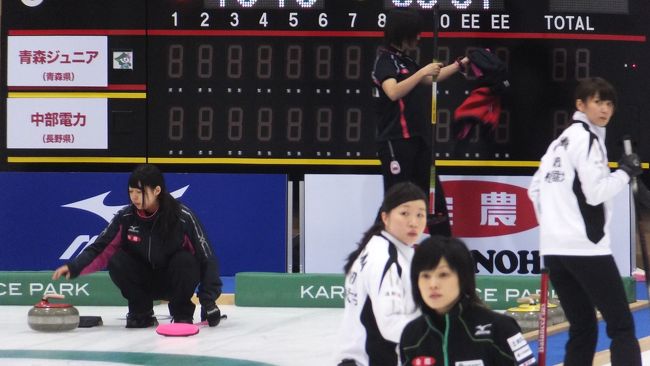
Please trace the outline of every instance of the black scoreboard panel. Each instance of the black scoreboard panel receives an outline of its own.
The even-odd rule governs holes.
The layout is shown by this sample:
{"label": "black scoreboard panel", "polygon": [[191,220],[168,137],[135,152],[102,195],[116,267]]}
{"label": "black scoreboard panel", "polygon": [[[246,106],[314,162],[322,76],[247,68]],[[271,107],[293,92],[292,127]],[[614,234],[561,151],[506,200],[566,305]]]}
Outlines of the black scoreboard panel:
{"label": "black scoreboard panel", "polygon": [[440,6],[439,60],[448,63],[476,48],[491,48],[509,67],[511,89],[503,98],[503,111],[488,154],[481,147],[484,142],[477,129],[468,143],[458,144],[453,135],[453,112],[467,96],[474,82],[456,75],[438,85],[438,118],[435,147],[438,160],[459,160],[538,161],[550,141],[567,125],[573,111],[572,92],[578,79],[590,76],[604,76],[618,88],[620,102],[608,133],[610,160],[616,160],[622,149],[617,143],[625,133],[633,136],[643,160],[649,159],[648,102],[648,42],[650,10],[642,0],[548,1],[503,0],[237,0],[61,1],[46,0],[38,7],[25,7],[21,1],[3,2],[3,50],[9,29],[108,29],[125,31],[109,33],[109,49],[133,49],[135,62],[133,73],[109,71],[109,84],[146,85],[146,100],[110,99],[109,142],[108,150],[41,151],[6,151],[7,156],[55,156],[144,157],[160,163],[221,165],[242,164],[254,170],[256,165],[296,166],[308,173],[320,164],[360,166],[376,160],[373,86],[370,75],[377,47],[381,44],[386,13],[393,7],[412,7],[420,10],[428,24],[414,57],[423,65],[433,58],[433,4]]}

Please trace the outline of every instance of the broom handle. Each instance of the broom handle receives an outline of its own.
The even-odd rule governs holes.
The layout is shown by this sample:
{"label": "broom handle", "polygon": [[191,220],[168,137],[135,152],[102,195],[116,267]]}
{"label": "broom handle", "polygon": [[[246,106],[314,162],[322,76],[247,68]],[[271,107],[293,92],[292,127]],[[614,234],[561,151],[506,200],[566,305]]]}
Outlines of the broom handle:
{"label": "broom handle", "polygon": [[546,366],[547,332],[547,318],[548,296],[548,292],[549,272],[547,268],[543,268],[541,272],[540,301],[540,307],[538,329],[538,366]]}
{"label": "broom handle", "polygon": [[[437,76],[434,76],[432,81],[431,112],[431,122],[432,126],[431,135],[431,147],[432,163],[430,168],[429,181],[429,213],[433,215],[436,212],[435,209],[436,171],[436,153],[435,155],[436,147],[437,98]],[[433,58],[432,62],[437,62],[438,52],[439,13],[439,5],[436,3],[433,7],[433,19],[434,23],[433,38]]]}

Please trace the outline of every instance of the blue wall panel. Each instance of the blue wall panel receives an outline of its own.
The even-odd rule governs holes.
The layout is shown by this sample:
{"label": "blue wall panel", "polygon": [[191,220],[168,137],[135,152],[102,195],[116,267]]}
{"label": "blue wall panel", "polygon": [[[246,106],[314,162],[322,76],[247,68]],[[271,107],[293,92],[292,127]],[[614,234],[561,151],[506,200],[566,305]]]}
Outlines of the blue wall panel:
{"label": "blue wall panel", "polygon": [[[21,270],[51,270],[66,262],[66,258],[77,255],[87,243],[103,229],[112,216],[119,208],[128,203],[127,186],[128,173],[16,173],[0,173],[0,271]],[[195,211],[201,220],[220,260],[222,276],[231,276],[240,271],[259,271],[284,272],[286,267],[286,214],[287,192],[285,175],[181,173],[165,175],[169,191],[182,194],[179,199]]]}

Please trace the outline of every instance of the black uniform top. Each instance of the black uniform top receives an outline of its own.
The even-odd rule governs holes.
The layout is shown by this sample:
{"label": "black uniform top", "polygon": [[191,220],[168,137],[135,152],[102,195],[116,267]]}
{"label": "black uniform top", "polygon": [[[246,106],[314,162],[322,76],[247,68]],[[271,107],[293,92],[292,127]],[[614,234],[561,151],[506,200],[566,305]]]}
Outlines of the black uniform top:
{"label": "black uniform top", "polygon": [[379,49],[376,57],[372,74],[373,82],[377,85],[378,93],[376,103],[376,114],[378,141],[384,141],[393,139],[408,138],[418,136],[429,142],[431,134],[431,88],[426,85],[420,83],[401,99],[394,101],[390,100],[380,86],[386,80],[392,78],[399,82],[409,77],[421,68],[412,58],[392,47]]}
{"label": "black uniform top", "polygon": [[122,250],[150,265],[152,269],[164,268],[172,255],[178,251],[185,250],[193,253],[200,265],[200,282],[198,296],[201,304],[206,305],[215,301],[221,294],[222,283],[219,276],[218,263],[201,224],[191,210],[182,204],[179,222],[166,238],[161,238],[158,230],[152,230],[158,225],[159,215],[155,214],[149,217],[140,216],[133,205],[129,205],[118,212],[94,242],[67,264],[72,278],[97,271],[106,268],[111,257],[118,250]]}
{"label": "black uniform top", "polygon": [[436,314],[429,310],[406,326],[402,334],[400,344],[400,352],[402,364],[406,366],[423,366],[427,365],[446,366],[455,366],[538,365],[533,352],[521,333],[520,328],[514,319],[510,317],[480,306],[471,306],[465,302],[459,302],[451,311],[442,316]]}

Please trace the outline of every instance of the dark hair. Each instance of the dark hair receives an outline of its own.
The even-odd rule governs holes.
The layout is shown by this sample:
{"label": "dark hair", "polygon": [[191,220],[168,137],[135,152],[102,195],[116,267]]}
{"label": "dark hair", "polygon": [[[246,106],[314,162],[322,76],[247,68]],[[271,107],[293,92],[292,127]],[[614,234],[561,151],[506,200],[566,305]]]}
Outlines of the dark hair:
{"label": "dark hair", "polygon": [[[427,198],[424,192],[416,185],[410,182],[401,182],[392,186],[385,194],[384,199],[380,208],[380,213],[384,212],[388,213],[395,208],[406,202],[418,200],[423,200],[426,205]],[[359,243],[357,248],[348,256],[346,263],[343,271],[347,274],[355,261],[372,237],[379,234],[384,228],[384,224],[380,216],[376,221],[363,235],[362,239]]]}
{"label": "dark hair", "polygon": [[475,262],[470,252],[462,240],[453,237],[431,236],[421,242],[416,249],[411,264],[411,274],[412,294],[416,305],[422,309],[427,309],[419,289],[418,282],[420,272],[435,269],[438,265],[441,259],[444,258],[452,270],[457,273],[459,280],[461,298],[466,298],[470,305],[484,306],[476,292],[475,267]]}
{"label": "dark hair", "polygon": [[410,41],[415,40],[422,30],[422,19],[419,13],[415,9],[409,8],[395,8],[388,13],[384,30],[384,41],[387,47],[393,44],[400,45],[405,41]]}
{"label": "dark hair", "polygon": [[580,80],[575,90],[574,97],[575,100],[581,100],[586,103],[589,98],[598,95],[601,100],[611,101],[616,107],[617,99],[617,94],[613,86],[609,82],[602,78],[598,77],[591,77]]}
{"label": "dark hair", "polygon": [[128,181],[128,187],[142,190],[146,187],[154,188],[158,186],[162,189],[158,197],[160,206],[158,211],[160,222],[159,228],[164,238],[178,224],[180,215],[180,204],[167,190],[164,178],[162,173],[155,165],[149,164],[140,164],[132,172]]}

